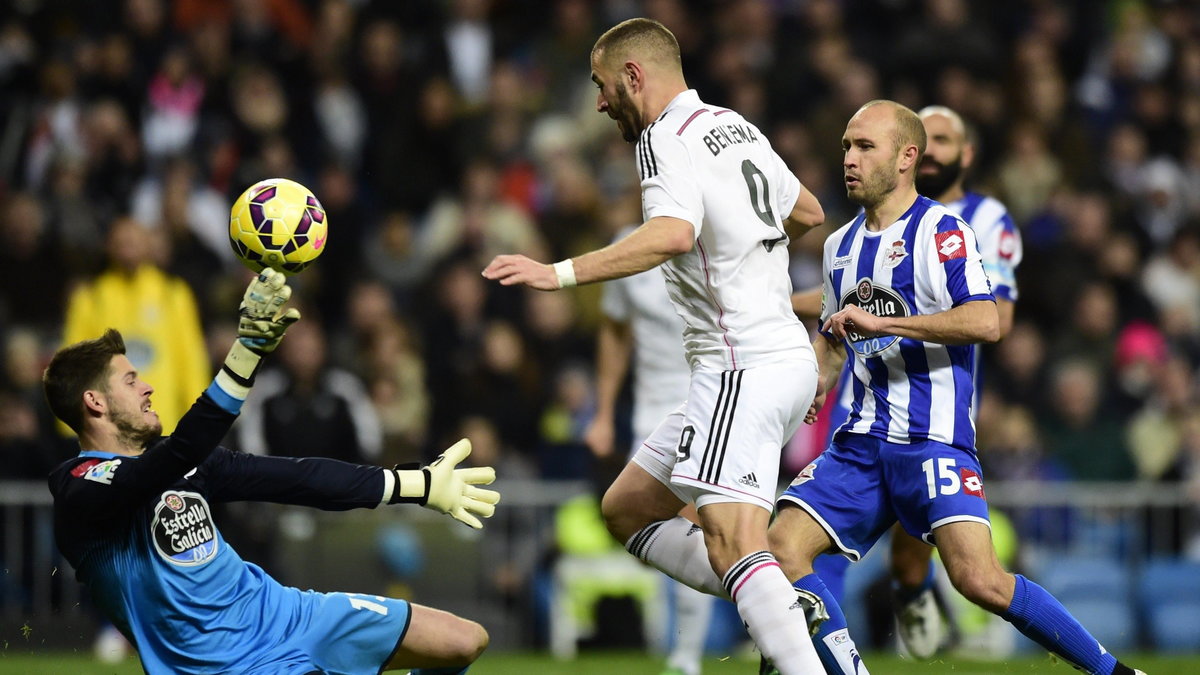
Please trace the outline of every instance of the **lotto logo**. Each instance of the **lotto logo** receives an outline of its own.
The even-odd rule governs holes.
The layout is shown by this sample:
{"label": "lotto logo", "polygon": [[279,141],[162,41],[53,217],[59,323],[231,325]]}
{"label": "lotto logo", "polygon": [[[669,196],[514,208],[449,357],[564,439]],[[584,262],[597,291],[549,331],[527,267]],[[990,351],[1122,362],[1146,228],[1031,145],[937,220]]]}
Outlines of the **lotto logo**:
{"label": "lotto logo", "polygon": [[964,492],[977,497],[985,498],[982,480],[978,474],[972,470],[967,468],[960,468],[960,475]]}
{"label": "lotto logo", "polygon": [[1001,233],[998,248],[999,255],[1006,260],[1011,260],[1016,251],[1017,243],[1016,236],[1011,232],[1005,231]]}
{"label": "lotto logo", "polygon": [[952,230],[945,232],[939,233],[935,235],[935,241],[938,252],[939,262],[944,263],[953,259],[966,258],[965,240],[961,230]]}

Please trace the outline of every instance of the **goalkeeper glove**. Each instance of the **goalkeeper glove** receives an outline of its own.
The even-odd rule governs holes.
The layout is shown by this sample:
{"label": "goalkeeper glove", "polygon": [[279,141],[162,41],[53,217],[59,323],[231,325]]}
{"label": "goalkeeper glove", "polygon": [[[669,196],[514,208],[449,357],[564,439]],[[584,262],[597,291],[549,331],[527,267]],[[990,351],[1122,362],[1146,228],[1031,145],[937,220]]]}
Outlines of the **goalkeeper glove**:
{"label": "goalkeeper glove", "polygon": [[296,308],[283,309],[291,294],[291,289],[286,283],[285,274],[266,267],[248,286],[239,309],[240,317],[238,331],[240,341],[250,350],[260,355],[271,353],[278,345],[288,327],[300,318],[300,313]]}
{"label": "goalkeeper glove", "polygon": [[495,470],[491,467],[455,468],[459,463],[471,453],[471,442],[467,439],[462,439],[445,451],[430,465],[418,469],[398,468],[393,469],[395,483],[388,503],[415,503],[449,515],[475,529],[482,529],[482,524],[478,517],[491,517],[501,496],[498,492],[474,486],[491,484],[495,478]]}

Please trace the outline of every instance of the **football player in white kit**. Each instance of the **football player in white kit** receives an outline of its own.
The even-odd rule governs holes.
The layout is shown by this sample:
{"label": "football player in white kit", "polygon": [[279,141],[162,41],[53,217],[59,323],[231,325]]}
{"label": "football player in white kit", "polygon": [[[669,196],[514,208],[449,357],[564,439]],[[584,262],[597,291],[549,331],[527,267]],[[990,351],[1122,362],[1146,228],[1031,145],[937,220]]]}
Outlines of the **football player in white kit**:
{"label": "football player in white kit", "polygon": [[[550,266],[520,256],[498,255],[482,272],[486,278],[547,291],[637,274],[661,264],[672,302],[684,321],[683,345],[692,371],[687,399],[657,427],[606,493],[601,507],[609,530],[632,554],[694,588],[732,599],[760,650],[786,675],[817,673],[822,667],[810,641],[804,609],[768,547],[766,532],[774,501],[781,448],[802,422],[816,391],[817,370],[806,330],[791,311],[787,242],[824,221],[822,208],[777,155],[761,131],[735,111],[706,104],[685,83],[675,36],[658,22],[641,18],[624,21],[601,35],[591,54],[592,78],[600,90],[596,108],[614,119],[627,142],[634,142],[641,181],[644,223],[627,237],[607,247]],[[701,528],[677,514],[688,501],[697,504]]]}
{"label": "football player in white kit", "polygon": [[[602,321],[597,337],[596,374],[596,414],[584,434],[585,441],[596,456],[604,457],[613,453],[616,404],[625,376],[633,364],[632,454],[649,437],[661,420],[671,413],[687,395],[690,371],[681,342],[684,324],[671,303],[661,268],[655,268],[636,275],[613,280],[605,284],[601,303]],[[678,582],[671,582],[674,605],[675,635],[664,675],[700,675],[704,645],[712,609],[712,597]],[[616,240],[622,239],[634,230],[631,226],[618,233]],[[684,514],[694,519],[694,508],[687,506]]]}

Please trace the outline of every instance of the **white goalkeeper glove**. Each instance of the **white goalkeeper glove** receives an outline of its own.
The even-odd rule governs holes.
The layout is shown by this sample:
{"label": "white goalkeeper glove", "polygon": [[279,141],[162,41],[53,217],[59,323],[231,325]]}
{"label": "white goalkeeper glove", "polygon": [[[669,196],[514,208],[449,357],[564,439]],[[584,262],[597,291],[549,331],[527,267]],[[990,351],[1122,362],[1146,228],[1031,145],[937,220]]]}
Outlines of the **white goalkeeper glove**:
{"label": "white goalkeeper glove", "polygon": [[415,503],[449,515],[475,529],[482,529],[482,524],[478,517],[491,517],[501,496],[498,492],[474,486],[491,484],[495,478],[495,470],[491,467],[455,468],[458,464],[471,453],[471,442],[467,439],[462,439],[445,451],[430,465],[417,469],[393,469],[395,483],[388,503]]}
{"label": "white goalkeeper glove", "polygon": [[238,330],[239,339],[249,349],[261,355],[271,353],[278,345],[288,327],[300,318],[300,313],[296,308],[283,309],[291,294],[291,289],[286,283],[286,278],[283,273],[266,267],[248,286],[239,309],[240,316]]}

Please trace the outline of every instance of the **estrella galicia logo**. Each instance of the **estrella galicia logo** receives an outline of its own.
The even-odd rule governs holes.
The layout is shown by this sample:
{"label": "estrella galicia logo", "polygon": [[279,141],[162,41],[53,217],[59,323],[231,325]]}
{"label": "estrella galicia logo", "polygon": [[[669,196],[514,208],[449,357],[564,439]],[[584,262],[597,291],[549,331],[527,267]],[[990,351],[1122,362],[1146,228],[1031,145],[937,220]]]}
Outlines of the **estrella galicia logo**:
{"label": "estrella galicia logo", "polygon": [[[873,284],[870,278],[863,278],[858,281],[854,289],[844,295],[841,302],[841,308],[854,304],[874,316],[910,316],[909,306],[893,289]],[[869,337],[850,331],[848,337],[852,348],[856,353],[865,358],[878,355],[900,340],[898,336],[886,335],[875,337]]]}
{"label": "estrella galicia logo", "polygon": [[200,493],[169,491],[162,494],[155,510],[151,525],[151,537],[159,555],[172,564],[183,566],[196,566],[206,563],[216,555],[218,542],[209,506]]}

